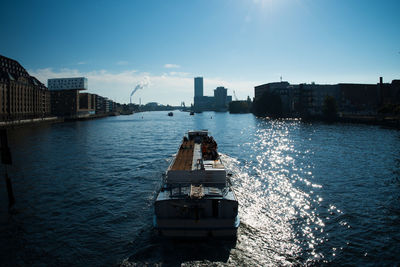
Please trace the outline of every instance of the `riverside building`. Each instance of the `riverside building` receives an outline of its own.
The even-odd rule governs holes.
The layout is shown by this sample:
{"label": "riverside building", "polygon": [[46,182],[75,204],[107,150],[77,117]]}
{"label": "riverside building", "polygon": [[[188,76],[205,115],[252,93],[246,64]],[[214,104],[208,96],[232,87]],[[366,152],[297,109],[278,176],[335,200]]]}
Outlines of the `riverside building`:
{"label": "riverside building", "polygon": [[195,77],[194,80],[194,109],[196,112],[200,112],[208,110],[212,110],[214,102],[214,98],[212,97],[204,96],[203,77]]}
{"label": "riverside building", "polygon": [[0,55],[0,121],[10,121],[17,120],[41,118],[49,116],[51,110],[50,93],[44,84],[29,74],[16,60]]}
{"label": "riverside building", "polygon": [[380,82],[376,84],[362,84],[350,83],[328,84],[290,84],[286,81],[263,84],[254,88],[255,101],[259,100],[263,94],[267,92],[279,95],[282,102],[282,108],[285,115],[295,115],[300,113],[314,115],[322,115],[325,97],[330,96],[335,98],[338,110],[341,114],[347,114],[368,115],[375,114],[378,108],[386,104],[400,104],[400,80],[393,80],[392,83],[384,83],[381,77]]}
{"label": "riverside building", "polygon": [[218,111],[227,111],[228,106],[228,102],[229,100],[227,94],[227,89],[223,87],[217,87],[214,91],[215,110]]}
{"label": "riverside building", "polygon": [[203,77],[195,77],[194,80],[195,94],[195,98],[198,97],[203,97]]}
{"label": "riverside building", "polygon": [[[74,78],[57,78],[48,80],[48,87],[51,93],[51,110],[52,114],[59,116],[69,117],[73,117],[79,115],[79,106],[80,102],[79,91],[86,90],[88,86],[87,78],[83,77],[78,77]],[[89,107],[84,107],[87,109]]]}
{"label": "riverside building", "polygon": [[62,90],[87,90],[88,88],[88,82],[87,78],[83,77],[77,77],[75,78],[59,78],[49,79],[48,82],[48,86],[49,90],[53,91]]}

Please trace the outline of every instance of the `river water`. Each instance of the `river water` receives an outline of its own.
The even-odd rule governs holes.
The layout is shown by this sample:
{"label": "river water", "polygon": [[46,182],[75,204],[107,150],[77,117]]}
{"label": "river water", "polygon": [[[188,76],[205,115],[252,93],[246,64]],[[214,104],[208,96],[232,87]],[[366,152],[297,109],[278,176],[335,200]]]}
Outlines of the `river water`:
{"label": "river water", "polygon": [[[322,265],[397,265],[400,260],[400,132],[373,126],[346,124],[303,123],[297,120],[272,120],[257,118],[250,114],[234,114],[206,112],[191,117],[188,113],[175,111],[173,117],[168,117],[166,112],[151,112],[80,122],[63,123],[37,127],[9,130],[9,139],[14,165],[8,169],[17,202],[11,213],[7,213],[7,197],[4,179],[0,179],[0,265],[124,266],[160,265],[215,266]],[[241,220],[237,241],[213,240],[192,241],[188,240],[165,240],[157,236],[152,227],[152,207],[163,173],[177,150],[184,133],[191,129],[209,129],[216,140],[224,161],[236,175],[233,182],[240,205],[239,212]]]}

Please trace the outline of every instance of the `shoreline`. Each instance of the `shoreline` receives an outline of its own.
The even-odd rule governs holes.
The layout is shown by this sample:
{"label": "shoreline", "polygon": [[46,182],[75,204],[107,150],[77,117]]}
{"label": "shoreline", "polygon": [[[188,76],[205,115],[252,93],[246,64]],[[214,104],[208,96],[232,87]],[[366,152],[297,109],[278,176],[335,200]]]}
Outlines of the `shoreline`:
{"label": "shoreline", "polygon": [[399,129],[400,131],[400,117],[390,116],[383,117],[371,116],[345,116],[347,117],[342,117],[338,118],[338,122],[345,123],[365,124],[370,125],[375,125],[382,126],[390,128]]}
{"label": "shoreline", "polygon": [[0,128],[5,128],[24,127],[35,126],[43,124],[48,124],[68,122],[77,121],[83,121],[103,118],[111,116],[119,116],[120,114],[116,112],[112,112],[114,113],[101,114],[85,115],[80,115],[68,117],[58,117],[56,116],[40,118],[28,119],[8,121],[0,121]]}
{"label": "shoreline", "polygon": [[305,118],[301,119],[305,122],[307,122],[318,121],[328,123],[350,123],[355,124],[374,125],[379,126],[400,130],[400,117],[392,116],[376,116],[354,115],[345,115],[347,116],[338,117],[334,120],[332,121],[328,121],[325,119],[321,117],[317,117]]}
{"label": "shoreline", "polygon": [[[273,118],[276,119],[286,119],[293,118],[302,120],[304,122],[315,122],[338,123],[349,123],[358,124],[373,125],[385,127],[400,130],[400,116],[375,116],[353,115],[349,115],[345,116],[339,117],[335,120],[330,122],[325,120],[321,117],[310,117],[306,118],[296,117],[289,117]],[[99,119],[112,116],[118,116],[122,114],[116,112],[111,113],[103,114],[84,115],[80,115],[68,117],[59,117],[55,116],[49,117],[20,120],[8,121],[0,121],[0,128],[4,128],[23,127],[44,124],[49,124],[66,122],[81,121]],[[243,113],[229,113],[232,114],[245,114]],[[253,115],[257,117],[261,117],[254,114]]]}
{"label": "shoreline", "polygon": [[285,120],[286,119],[293,119],[300,120],[304,122],[317,122],[333,124],[336,123],[344,123],[359,124],[380,126],[392,129],[400,130],[400,116],[377,116],[369,115],[371,116],[363,115],[345,115],[337,118],[333,120],[327,120],[321,116],[307,116],[309,117],[291,116],[284,117],[276,116],[277,117],[271,116],[258,116],[253,113],[253,115],[260,118],[281,119]]}
{"label": "shoreline", "polygon": [[46,124],[50,124],[64,122],[64,118],[60,117],[53,116],[53,117],[36,118],[32,119],[15,120],[11,121],[1,121],[0,124],[0,128],[6,128],[22,127],[35,125]]}

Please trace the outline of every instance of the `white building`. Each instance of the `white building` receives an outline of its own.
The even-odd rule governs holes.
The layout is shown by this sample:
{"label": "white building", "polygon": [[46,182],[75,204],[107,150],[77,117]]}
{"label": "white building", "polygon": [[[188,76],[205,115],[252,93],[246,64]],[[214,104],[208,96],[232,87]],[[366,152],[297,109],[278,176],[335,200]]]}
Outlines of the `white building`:
{"label": "white building", "polygon": [[48,79],[48,89],[51,90],[87,90],[88,88],[88,82],[87,78],[83,77],[77,77],[73,78],[62,78]]}

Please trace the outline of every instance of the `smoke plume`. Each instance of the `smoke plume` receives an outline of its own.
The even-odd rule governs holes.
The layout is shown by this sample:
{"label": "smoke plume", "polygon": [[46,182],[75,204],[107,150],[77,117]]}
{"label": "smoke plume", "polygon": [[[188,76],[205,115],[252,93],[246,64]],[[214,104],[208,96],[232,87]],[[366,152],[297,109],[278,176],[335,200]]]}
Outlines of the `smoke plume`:
{"label": "smoke plume", "polygon": [[147,77],[145,77],[143,81],[142,81],[138,84],[136,86],[133,90],[130,95],[130,103],[132,103],[132,97],[137,90],[142,89],[148,86],[149,84],[149,78]]}

